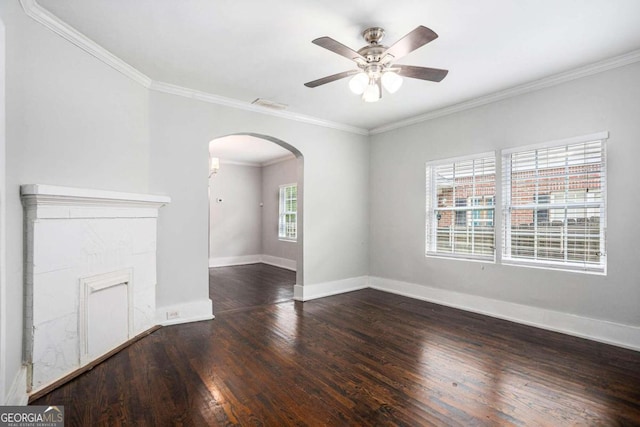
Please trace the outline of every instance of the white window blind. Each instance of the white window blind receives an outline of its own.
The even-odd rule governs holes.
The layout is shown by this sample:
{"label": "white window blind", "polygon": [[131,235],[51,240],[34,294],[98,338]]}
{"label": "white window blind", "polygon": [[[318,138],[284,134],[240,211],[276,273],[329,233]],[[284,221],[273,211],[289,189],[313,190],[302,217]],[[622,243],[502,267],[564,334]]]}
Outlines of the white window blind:
{"label": "white window blind", "polygon": [[546,267],[601,272],[605,272],[606,190],[606,169],[605,146],[607,134],[603,133],[538,147],[524,148],[503,151],[502,159],[503,205],[503,263],[517,263]]}
{"label": "white window blind", "polygon": [[494,222],[495,200],[495,153],[485,153],[476,156],[431,162],[426,164],[426,255],[493,260],[495,256],[495,235]]}
{"label": "white window blind", "polygon": [[279,195],[279,239],[293,241],[297,240],[297,184],[289,184],[280,186]]}

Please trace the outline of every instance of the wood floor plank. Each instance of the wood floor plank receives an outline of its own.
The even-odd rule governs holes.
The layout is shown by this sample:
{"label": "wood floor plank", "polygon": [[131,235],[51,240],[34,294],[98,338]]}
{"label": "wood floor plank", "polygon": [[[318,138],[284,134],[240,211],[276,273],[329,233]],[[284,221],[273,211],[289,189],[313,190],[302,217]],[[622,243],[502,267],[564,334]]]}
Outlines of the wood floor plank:
{"label": "wood floor plank", "polygon": [[640,425],[640,353],[369,289],[302,303],[291,301],[295,273],[270,266],[257,265],[211,269],[211,294],[216,310],[216,320],[164,327],[67,384],[32,403],[64,405],[67,425],[212,426],[252,425],[273,426],[497,426],[567,426],[580,425],[627,426]]}
{"label": "wood floor plank", "polygon": [[254,264],[226,267],[211,268],[209,272],[210,288],[210,293],[214,308],[214,315],[227,311],[243,309],[293,300],[293,289],[296,279],[296,273],[288,270],[265,264]]}

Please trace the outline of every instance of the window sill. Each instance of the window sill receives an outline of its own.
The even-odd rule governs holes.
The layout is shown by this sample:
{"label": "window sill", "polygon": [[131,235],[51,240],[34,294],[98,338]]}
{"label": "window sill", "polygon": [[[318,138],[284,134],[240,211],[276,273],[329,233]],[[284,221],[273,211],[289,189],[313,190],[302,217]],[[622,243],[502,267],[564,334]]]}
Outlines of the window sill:
{"label": "window sill", "polygon": [[297,241],[297,239],[290,239],[284,238],[280,238],[277,240],[284,242],[296,243]]}
{"label": "window sill", "polygon": [[456,260],[476,262],[494,264],[496,263],[495,257],[464,256],[460,255],[451,255],[439,253],[427,252],[425,255],[426,258],[430,258],[452,260]]}
{"label": "window sill", "polygon": [[552,271],[559,271],[575,273],[588,274],[606,276],[606,267],[596,267],[572,266],[559,263],[535,261],[528,261],[509,258],[507,259],[503,258],[501,264],[509,266],[534,268]]}
{"label": "window sill", "polygon": [[606,268],[575,266],[569,266],[564,264],[535,261],[529,261],[509,259],[502,259],[499,263],[496,259],[479,257],[467,257],[455,255],[450,255],[434,253],[426,253],[425,258],[450,260],[467,261],[481,263],[493,264],[517,267],[533,268],[551,271],[557,271],[606,276]]}

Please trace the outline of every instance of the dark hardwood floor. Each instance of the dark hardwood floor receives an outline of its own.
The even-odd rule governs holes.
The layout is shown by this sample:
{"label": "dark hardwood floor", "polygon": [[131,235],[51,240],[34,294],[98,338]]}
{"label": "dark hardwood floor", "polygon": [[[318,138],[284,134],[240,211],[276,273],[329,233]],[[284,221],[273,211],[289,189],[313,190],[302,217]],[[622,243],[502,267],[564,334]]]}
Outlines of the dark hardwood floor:
{"label": "dark hardwood floor", "polygon": [[261,263],[255,264],[226,267],[210,268],[209,273],[209,284],[210,296],[213,302],[215,315],[228,311],[251,308],[257,306],[293,300],[293,289],[296,279],[296,272]]}
{"label": "dark hardwood floor", "polygon": [[[281,426],[289,425],[368,426],[381,425],[436,426],[519,425],[544,426],[594,425],[615,426],[640,425],[640,353],[369,289],[301,303],[278,297],[272,299],[253,295],[246,304],[233,300],[233,285],[218,295],[216,320],[164,327],[76,379],[34,403],[65,405],[68,426],[120,425],[179,426],[236,425]],[[211,281],[252,282],[258,293],[262,287],[255,281],[280,282],[280,271],[265,268],[258,274],[251,268],[235,267],[212,272]]]}

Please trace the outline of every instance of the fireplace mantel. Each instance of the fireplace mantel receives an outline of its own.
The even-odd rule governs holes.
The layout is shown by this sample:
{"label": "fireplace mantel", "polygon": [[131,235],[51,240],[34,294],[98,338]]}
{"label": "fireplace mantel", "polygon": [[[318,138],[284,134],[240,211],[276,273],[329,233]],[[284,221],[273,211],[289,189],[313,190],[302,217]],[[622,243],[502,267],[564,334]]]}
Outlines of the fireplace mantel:
{"label": "fireplace mantel", "polygon": [[171,199],[167,196],[131,193],[38,184],[21,185],[21,196],[26,210],[32,210],[36,218],[95,218],[118,217],[157,217],[159,208],[164,205],[170,203]]}
{"label": "fireplace mantel", "polygon": [[21,195],[25,213],[25,355],[28,371],[28,391],[35,392],[81,368],[136,335],[156,325],[156,255],[157,221],[159,208],[170,203],[170,198],[165,196],[119,192],[38,184],[21,185]]}

